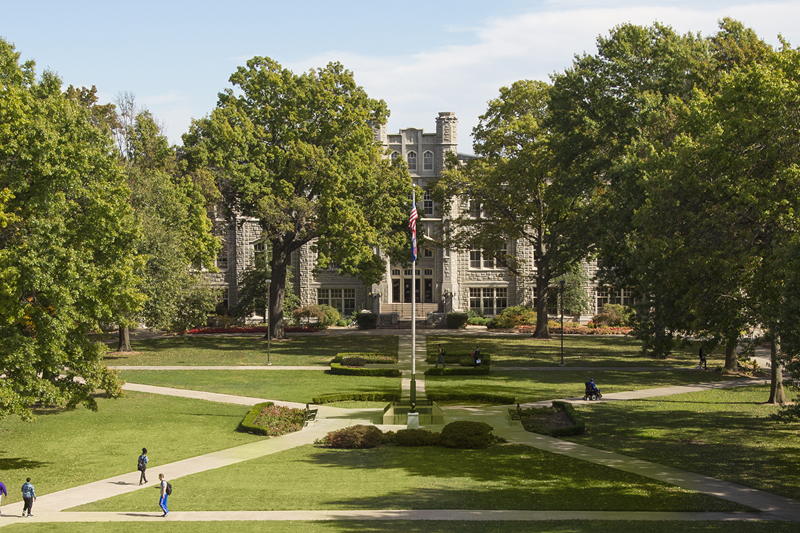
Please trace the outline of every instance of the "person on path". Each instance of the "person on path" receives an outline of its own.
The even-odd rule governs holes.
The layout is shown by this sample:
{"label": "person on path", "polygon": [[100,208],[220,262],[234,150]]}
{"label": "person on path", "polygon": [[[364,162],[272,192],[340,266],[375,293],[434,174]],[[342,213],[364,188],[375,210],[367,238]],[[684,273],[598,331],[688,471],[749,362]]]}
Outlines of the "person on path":
{"label": "person on path", "polygon": [[0,501],[2,498],[2,496],[6,496],[7,498],[7,490],[5,485],[0,481]]}
{"label": "person on path", "polygon": [[142,453],[138,459],[138,470],[141,472],[140,477],[139,485],[145,484],[148,482],[146,478],[146,470],[148,461],[147,452],[147,448],[142,448]]}
{"label": "person on path", "polygon": [[445,353],[440,344],[437,344],[438,348],[438,355],[436,363],[435,368],[438,368],[438,364],[441,363],[443,366],[443,368],[446,368],[444,359]]}
{"label": "person on path", "polygon": [[480,349],[478,345],[471,354],[472,360],[473,358],[473,366],[476,367],[480,365],[481,364],[480,353]]}
{"label": "person on path", "polygon": [[168,484],[166,480],[164,474],[159,474],[160,486],[160,494],[159,505],[163,512],[162,518],[168,516],[169,512],[167,505],[168,494],[167,493],[167,486]]}
{"label": "person on path", "polygon": [[36,495],[34,487],[30,482],[32,478],[28,477],[23,485],[21,489],[24,502],[24,505],[22,515],[24,518],[26,515],[26,510],[28,517],[32,516],[32,506],[34,501],[36,501]]}
{"label": "person on path", "polygon": [[706,355],[704,351],[702,345],[699,350],[699,362],[698,369],[707,369],[707,364]]}

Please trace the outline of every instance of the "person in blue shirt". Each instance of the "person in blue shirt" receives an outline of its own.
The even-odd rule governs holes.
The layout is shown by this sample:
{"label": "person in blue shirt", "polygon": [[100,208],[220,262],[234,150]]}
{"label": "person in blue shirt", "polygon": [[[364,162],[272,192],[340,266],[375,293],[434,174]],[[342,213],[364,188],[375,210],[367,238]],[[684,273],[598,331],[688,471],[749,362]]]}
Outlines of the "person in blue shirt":
{"label": "person in blue shirt", "polygon": [[600,392],[600,390],[595,384],[593,379],[589,379],[591,380],[587,383],[587,385],[592,392]]}
{"label": "person in blue shirt", "polygon": [[140,477],[139,485],[145,484],[148,482],[146,478],[146,470],[148,462],[147,452],[147,448],[142,448],[142,453],[138,459],[138,470],[141,472]]}
{"label": "person in blue shirt", "polygon": [[7,498],[7,490],[5,485],[1,482],[0,483],[0,499],[2,499],[2,496],[6,496]]}
{"label": "person in blue shirt", "polygon": [[22,515],[24,518],[26,515],[26,510],[28,517],[32,516],[32,506],[34,501],[36,501],[36,495],[34,487],[30,482],[32,478],[28,477],[23,485],[21,489],[24,502],[24,505]]}

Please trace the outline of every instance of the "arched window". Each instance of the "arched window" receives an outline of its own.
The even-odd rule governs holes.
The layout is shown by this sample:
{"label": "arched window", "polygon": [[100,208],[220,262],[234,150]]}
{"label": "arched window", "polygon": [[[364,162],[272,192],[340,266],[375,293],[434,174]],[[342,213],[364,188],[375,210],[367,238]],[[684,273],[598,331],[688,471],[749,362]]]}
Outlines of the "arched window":
{"label": "arched window", "polygon": [[417,156],[416,152],[412,151],[410,151],[409,153],[408,151],[407,159],[408,167],[410,171],[416,171],[417,169]]}
{"label": "arched window", "polygon": [[423,155],[423,170],[428,171],[433,169],[433,152],[429,151],[425,151]]}
{"label": "arched window", "polygon": [[399,155],[397,151],[393,151],[391,154],[391,161],[393,161],[394,162]]}

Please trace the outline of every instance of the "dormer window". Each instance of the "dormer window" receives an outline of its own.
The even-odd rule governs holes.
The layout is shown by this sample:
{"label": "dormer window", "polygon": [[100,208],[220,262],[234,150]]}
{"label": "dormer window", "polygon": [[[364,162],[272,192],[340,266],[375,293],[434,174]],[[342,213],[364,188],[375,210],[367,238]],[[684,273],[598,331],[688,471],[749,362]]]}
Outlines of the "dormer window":
{"label": "dormer window", "polygon": [[410,151],[409,153],[408,151],[407,159],[408,167],[410,171],[416,171],[417,169],[417,156],[416,152],[412,151]]}

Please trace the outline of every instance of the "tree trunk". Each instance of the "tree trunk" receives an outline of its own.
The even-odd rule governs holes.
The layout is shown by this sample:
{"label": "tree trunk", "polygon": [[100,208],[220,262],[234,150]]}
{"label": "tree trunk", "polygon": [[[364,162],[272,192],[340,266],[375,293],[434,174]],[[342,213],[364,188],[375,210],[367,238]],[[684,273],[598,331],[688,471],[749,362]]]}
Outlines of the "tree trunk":
{"label": "tree trunk", "polygon": [[776,336],[771,339],[771,377],[770,396],[767,404],[778,404],[782,405],[788,402],[783,385],[782,366],[779,354],[779,342]]}
{"label": "tree trunk", "polygon": [[537,297],[536,308],[536,318],[537,316],[536,328],[533,334],[533,338],[547,339],[551,338],[549,333],[548,322],[548,294],[549,278],[543,275],[537,275],[536,280],[536,293]]}
{"label": "tree trunk", "polygon": [[283,321],[283,309],[287,272],[290,255],[279,243],[273,243],[273,254],[270,262],[272,278],[270,286],[269,305],[269,334],[275,339],[286,339]]}
{"label": "tree trunk", "polygon": [[131,352],[132,350],[130,343],[129,329],[126,325],[125,327],[119,326],[119,339],[118,352]]}
{"label": "tree trunk", "polygon": [[738,356],[736,352],[736,348],[738,344],[738,335],[735,334],[728,337],[725,350],[725,369],[729,371],[736,371],[738,367]]}

